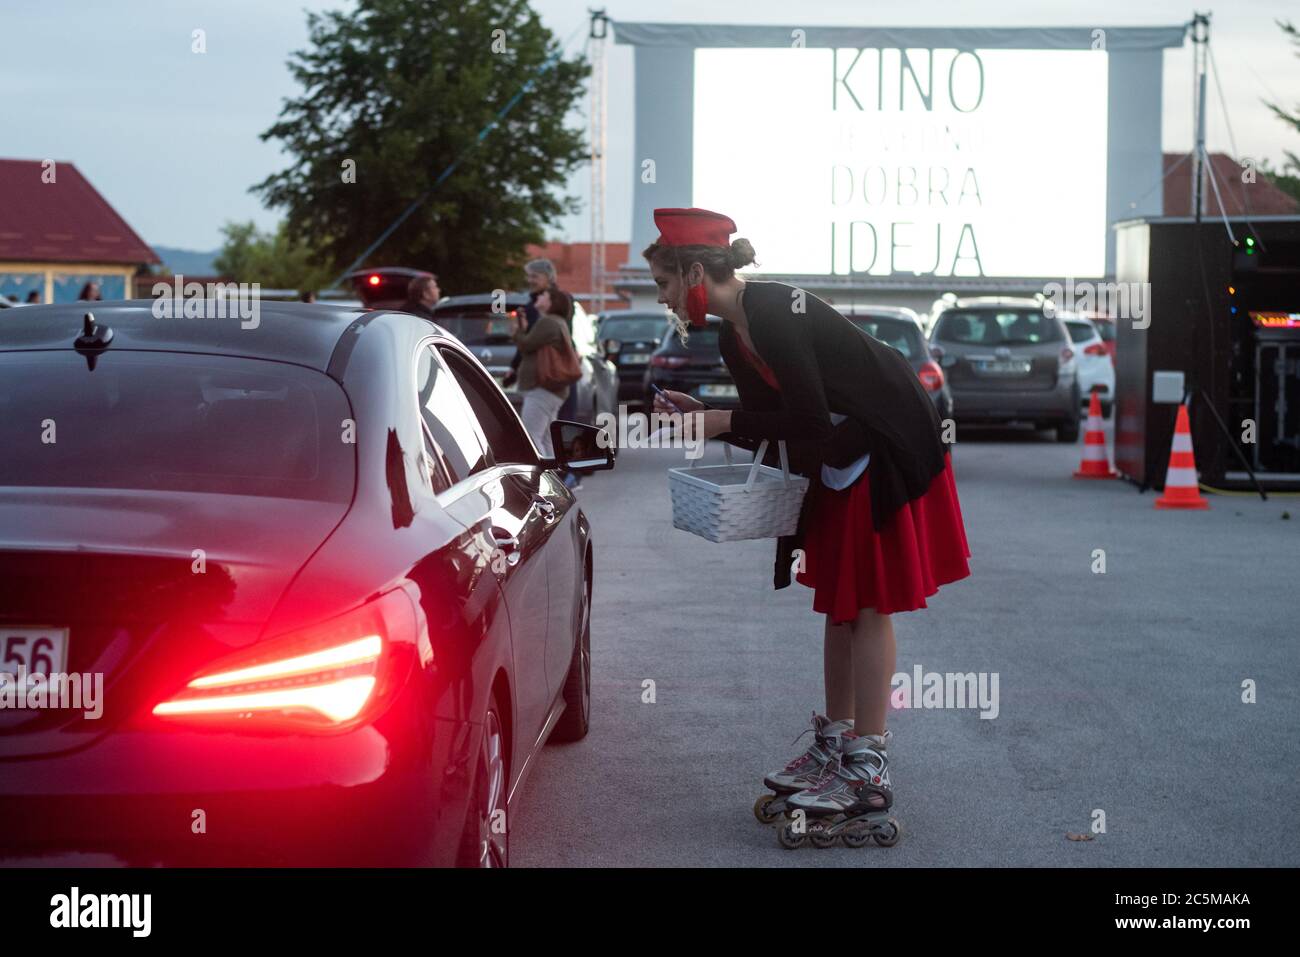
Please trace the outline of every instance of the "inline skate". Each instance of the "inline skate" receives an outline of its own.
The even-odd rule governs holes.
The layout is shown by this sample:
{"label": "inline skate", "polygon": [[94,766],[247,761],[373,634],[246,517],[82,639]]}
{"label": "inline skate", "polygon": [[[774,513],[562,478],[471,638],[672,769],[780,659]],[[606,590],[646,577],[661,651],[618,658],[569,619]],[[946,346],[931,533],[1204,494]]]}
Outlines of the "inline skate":
{"label": "inline skate", "polygon": [[893,803],[887,752],[890,734],[843,737],[841,751],[824,767],[821,782],[810,788],[785,797],[785,812],[789,819],[777,834],[781,845],[789,849],[800,847],[807,841],[820,848],[827,848],[842,840],[847,847],[859,848],[873,840],[881,847],[894,846],[902,835],[899,823],[890,813]]}

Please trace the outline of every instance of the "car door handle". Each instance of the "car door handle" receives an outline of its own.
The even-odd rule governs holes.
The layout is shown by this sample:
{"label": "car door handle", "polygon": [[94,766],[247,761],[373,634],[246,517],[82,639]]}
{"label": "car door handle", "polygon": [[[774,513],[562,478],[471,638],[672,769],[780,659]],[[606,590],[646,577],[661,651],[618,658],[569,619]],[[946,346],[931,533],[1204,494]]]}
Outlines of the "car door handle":
{"label": "car door handle", "polygon": [[517,564],[520,559],[520,544],[518,538],[504,529],[495,526],[490,529],[490,534],[494,547],[494,554],[504,556],[508,564],[512,566]]}

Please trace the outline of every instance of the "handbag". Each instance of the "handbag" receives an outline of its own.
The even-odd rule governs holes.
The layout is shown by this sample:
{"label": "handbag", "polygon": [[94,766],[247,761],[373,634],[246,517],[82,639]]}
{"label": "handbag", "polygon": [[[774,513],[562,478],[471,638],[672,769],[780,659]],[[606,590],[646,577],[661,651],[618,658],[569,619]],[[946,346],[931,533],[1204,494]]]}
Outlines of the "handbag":
{"label": "handbag", "polygon": [[562,388],[566,388],[581,379],[582,373],[580,362],[569,338],[565,335],[559,343],[549,344],[538,350],[536,372],[537,383],[542,388],[552,391]]}

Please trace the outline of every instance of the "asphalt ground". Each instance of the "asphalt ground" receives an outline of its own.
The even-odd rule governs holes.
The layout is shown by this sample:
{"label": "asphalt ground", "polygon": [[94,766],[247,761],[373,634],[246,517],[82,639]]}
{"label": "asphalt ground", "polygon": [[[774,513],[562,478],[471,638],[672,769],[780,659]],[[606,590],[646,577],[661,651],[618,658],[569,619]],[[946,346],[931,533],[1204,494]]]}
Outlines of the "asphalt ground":
{"label": "asphalt ground", "polygon": [[[666,469],[685,464],[680,449],[624,450],[615,471],[588,476],[578,496],[594,527],[593,726],[585,741],[545,749],[511,821],[513,866],[1296,866],[1300,853],[1290,833],[1300,800],[1297,615],[1300,498],[1211,497],[1209,512],[1169,512],[1124,481],[1074,481],[1083,445],[1057,444],[1051,432],[967,429],[958,435],[953,464],[972,553],[970,578],[944,587],[923,610],[895,616],[899,671],[998,675],[998,716],[981,719],[978,708],[891,709],[891,771],[903,837],[893,848],[784,850],[750,812],[764,774],[803,750],[792,742],[823,703],[820,617],[811,612],[810,589],[772,589],[773,542],[714,544],[672,527]],[[1254,683],[1256,703],[1242,702],[1245,682]],[[1096,573],[1096,548],[1105,552],[1105,573]],[[722,460],[712,442],[703,462]]]}

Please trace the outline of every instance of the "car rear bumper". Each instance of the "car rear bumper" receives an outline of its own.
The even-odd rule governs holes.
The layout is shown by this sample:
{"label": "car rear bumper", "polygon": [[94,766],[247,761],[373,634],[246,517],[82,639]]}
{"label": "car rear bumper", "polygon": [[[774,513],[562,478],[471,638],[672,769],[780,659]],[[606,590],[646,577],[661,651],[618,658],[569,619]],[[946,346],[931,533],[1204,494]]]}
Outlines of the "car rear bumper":
{"label": "car rear bumper", "polygon": [[1077,418],[1079,412],[1075,380],[1071,379],[1049,390],[999,390],[951,388],[957,421],[1000,421],[1004,422],[1024,420]]}
{"label": "car rear bumper", "polygon": [[373,724],[333,736],[247,734],[174,730],[109,733],[81,750],[46,757],[0,760],[0,864],[37,859],[54,861],[71,854],[105,855],[126,865],[215,866],[441,866],[454,864],[468,804],[470,755],[478,729],[461,722],[431,720],[405,723],[405,728],[424,728],[423,740],[396,741]]}

